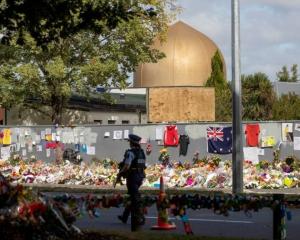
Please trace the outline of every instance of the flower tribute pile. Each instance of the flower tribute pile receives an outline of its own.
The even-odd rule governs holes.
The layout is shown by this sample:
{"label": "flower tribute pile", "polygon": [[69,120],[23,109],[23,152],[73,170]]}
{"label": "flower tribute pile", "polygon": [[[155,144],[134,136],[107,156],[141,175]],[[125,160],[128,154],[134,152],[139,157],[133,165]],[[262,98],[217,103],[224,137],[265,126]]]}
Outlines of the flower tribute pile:
{"label": "flower tribute pile", "polygon": [[[38,160],[30,160],[24,161],[18,157],[9,161],[0,161],[0,172],[13,183],[40,183],[63,184],[112,186],[117,174],[118,168],[118,163],[110,159],[99,160],[88,163],[82,162],[77,165],[66,161],[62,164],[48,163]],[[167,187],[180,188],[231,188],[232,184],[231,161],[222,161],[217,156],[212,155],[204,159],[193,159],[193,163],[188,163],[174,162],[166,159],[158,164],[149,165],[146,170],[146,178],[142,186],[151,187],[159,187],[159,179],[161,175],[165,177],[165,183]],[[256,188],[260,189],[273,188],[293,188],[300,187],[300,170],[297,160],[293,158],[288,158],[284,161],[276,161],[274,164],[267,161],[262,161],[256,165],[249,162],[244,162],[244,180],[245,188],[251,189]]]}

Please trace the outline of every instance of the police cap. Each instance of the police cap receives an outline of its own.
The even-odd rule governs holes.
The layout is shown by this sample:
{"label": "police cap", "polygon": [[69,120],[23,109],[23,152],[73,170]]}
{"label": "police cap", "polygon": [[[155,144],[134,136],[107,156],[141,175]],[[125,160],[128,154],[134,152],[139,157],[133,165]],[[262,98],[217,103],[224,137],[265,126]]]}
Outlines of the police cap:
{"label": "police cap", "polygon": [[139,144],[139,143],[141,139],[142,138],[134,134],[130,134],[128,135],[129,139],[127,139],[131,142],[138,144]]}

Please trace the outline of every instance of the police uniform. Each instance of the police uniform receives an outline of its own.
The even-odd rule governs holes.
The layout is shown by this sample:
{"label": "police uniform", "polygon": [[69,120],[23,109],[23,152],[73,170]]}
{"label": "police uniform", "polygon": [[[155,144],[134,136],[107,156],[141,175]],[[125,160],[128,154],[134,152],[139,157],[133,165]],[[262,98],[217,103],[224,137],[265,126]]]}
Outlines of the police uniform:
{"label": "police uniform", "polygon": [[[139,226],[143,224],[144,219],[141,202],[141,197],[139,191],[139,189],[142,184],[145,177],[145,173],[144,171],[146,167],[145,163],[146,159],[145,154],[143,149],[139,147],[135,147],[130,149],[125,152],[124,157],[123,163],[130,166],[128,171],[127,171],[125,176],[128,193],[130,197],[131,206],[126,207],[122,216],[119,216],[119,218],[122,222],[126,223],[130,213],[131,213],[131,230],[134,231],[138,230]],[[129,140],[137,144],[138,144],[141,138],[138,136],[133,134],[129,134]]]}

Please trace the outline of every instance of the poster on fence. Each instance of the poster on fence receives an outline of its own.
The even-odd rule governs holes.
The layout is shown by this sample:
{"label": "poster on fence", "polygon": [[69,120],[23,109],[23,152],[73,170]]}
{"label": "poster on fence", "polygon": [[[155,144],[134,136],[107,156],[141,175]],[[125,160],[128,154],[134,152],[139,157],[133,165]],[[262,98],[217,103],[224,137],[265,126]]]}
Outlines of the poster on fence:
{"label": "poster on fence", "polygon": [[300,137],[294,137],[294,150],[300,150]]}
{"label": "poster on fence", "polygon": [[7,147],[1,147],[1,159],[6,161],[7,160],[10,158],[10,147],[9,146]]}
{"label": "poster on fence", "polygon": [[243,149],[244,155],[244,159],[245,161],[249,161],[253,163],[254,164],[260,163],[259,162],[259,149],[256,147],[244,147]]}
{"label": "poster on fence", "polygon": [[282,141],[288,141],[292,142],[293,140],[293,123],[282,123]]}

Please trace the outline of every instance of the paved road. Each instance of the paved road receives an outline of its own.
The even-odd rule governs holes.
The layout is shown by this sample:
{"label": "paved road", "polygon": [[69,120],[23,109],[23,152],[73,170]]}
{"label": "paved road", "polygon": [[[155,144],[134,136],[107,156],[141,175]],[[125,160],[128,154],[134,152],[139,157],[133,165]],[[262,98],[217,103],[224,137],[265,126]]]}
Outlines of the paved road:
{"label": "paved road", "polygon": [[[253,213],[251,217],[247,216],[242,212],[230,212],[229,217],[213,214],[211,210],[202,209],[204,210],[190,211],[188,213],[194,234],[201,236],[215,236],[236,237],[260,239],[272,239],[272,211],[269,209],[263,209],[258,212]],[[77,226],[83,229],[95,229],[129,231],[131,226],[120,223],[117,217],[122,211],[122,209],[111,208],[113,209],[102,210],[99,217],[90,219],[89,217],[82,218],[77,221]],[[292,220],[287,222],[287,239],[292,240],[300,240],[300,210],[292,210]],[[145,231],[150,231],[151,226],[156,224],[156,210],[153,206],[149,211],[147,216],[146,223],[143,229]],[[172,233],[184,234],[182,223],[179,220],[170,218],[177,224],[177,230],[171,230]]]}
{"label": "paved road", "polygon": [[[195,235],[204,236],[214,236],[235,237],[259,239],[272,239],[272,230],[273,232],[272,223],[272,212],[268,207],[257,212],[252,212],[252,216],[247,216],[242,212],[230,212],[229,216],[225,217],[221,215],[216,215],[210,210],[205,209],[193,211],[191,209],[188,213],[193,231]],[[128,232],[130,231],[130,226],[121,223],[116,217],[122,213],[123,208],[112,208],[110,209],[104,209],[100,211],[100,216],[97,218],[91,218],[87,216],[79,219],[76,224],[80,229],[103,230],[114,230]],[[287,227],[287,240],[300,240],[300,209],[292,209],[292,221],[286,221]],[[157,220],[156,217],[157,212],[155,207],[153,207],[148,210],[148,214],[146,217],[146,224],[143,229],[143,231],[150,231],[151,226],[155,225]],[[176,223],[177,229],[175,230],[171,230],[171,233],[184,234],[184,230],[181,221],[173,218],[170,219]],[[60,195],[62,193],[55,192],[45,194],[51,196]],[[78,196],[86,194],[76,194]]]}

